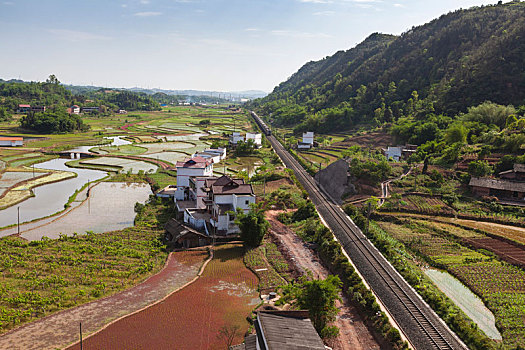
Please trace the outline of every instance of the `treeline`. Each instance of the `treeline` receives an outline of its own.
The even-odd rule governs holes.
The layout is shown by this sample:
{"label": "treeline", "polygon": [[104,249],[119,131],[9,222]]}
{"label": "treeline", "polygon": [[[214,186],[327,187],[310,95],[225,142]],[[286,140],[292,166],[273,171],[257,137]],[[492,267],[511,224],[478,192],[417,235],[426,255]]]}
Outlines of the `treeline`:
{"label": "treeline", "polygon": [[342,51],[320,61],[307,63],[287,81],[282,83],[268,96],[254,101],[250,106],[271,117],[276,125],[296,126],[295,131],[313,130],[319,132],[349,129],[359,124],[379,125],[394,122],[404,117],[424,117],[430,114],[443,115],[451,117],[487,100],[491,100],[498,104],[519,106],[525,103],[525,87],[522,75],[523,60],[525,49],[525,23],[523,19],[525,3],[513,2],[505,4],[459,10],[442,16],[425,25],[409,30],[398,37],[376,33],[354,48],[347,51]]}
{"label": "treeline", "polygon": [[137,110],[151,111],[154,110],[160,110],[160,104],[151,96],[144,93],[138,93],[124,90],[106,89],[92,90],[86,89],[80,94],[74,93],[60,83],[58,79],[52,74],[45,82],[40,82],[0,81],[0,107],[10,114],[16,113],[20,104],[30,104],[31,106],[62,107],[65,109],[73,105],[77,105],[81,107],[103,107],[101,113],[123,109],[132,111]]}
{"label": "treeline", "polygon": [[31,112],[24,116],[20,120],[20,127],[26,129],[42,133],[62,133],[78,131],[87,131],[90,127],[83,122],[82,118],[78,115],[66,113],[63,109],[58,109],[56,110],[50,110],[43,112]]}

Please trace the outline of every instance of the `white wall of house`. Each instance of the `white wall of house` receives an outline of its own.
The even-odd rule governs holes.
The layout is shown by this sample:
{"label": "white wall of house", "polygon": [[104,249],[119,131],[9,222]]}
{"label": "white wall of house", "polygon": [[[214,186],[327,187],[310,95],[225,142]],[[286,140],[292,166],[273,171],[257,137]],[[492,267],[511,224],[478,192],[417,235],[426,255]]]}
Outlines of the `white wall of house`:
{"label": "white wall of house", "polygon": [[23,146],[23,140],[0,140],[0,146]]}
{"label": "white wall of house", "polygon": [[255,203],[255,196],[253,195],[232,195],[232,204],[235,209],[239,208],[243,210],[246,214],[251,208],[250,207],[251,204]]}
{"label": "white wall of house", "polygon": [[399,161],[402,155],[402,147],[393,147],[389,146],[384,152],[387,159],[392,159],[396,161]]}
{"label": "white wall of house", "polygon": [[211,164],[204,168],[191,168],[177,167],[177,187],[189,187],[189,178],[199,176],[211,176],[213,173],[213,165]]}
{"label": "white wall of house", "polygon": [[230,136],[230,141],[232,144],[236,144],[240,141],[244,141],[245,140],[244,136],[242,136],[240,132],[233,132],[231,138]]}
{"label": "white wall of house", "polygon": [[252,139],[257,146],[260,147],[262,146],[262,134],[258,133],[246,133],[246,141],[249,141],[247,140]]}
{"label": "white wall of house", "polygon": [[205,220],[203,219],[197,219],[192,216],[190,211],[187,208],[184,212],[184,222],[194,228],[198,230],[206,228],[205,227]]}
{"label": "white wall of house", "polygon": [[301,142],[309,144],[313,146],[314,142],[314,132],[305,132],[307,133],[303,133],[303,141]]}

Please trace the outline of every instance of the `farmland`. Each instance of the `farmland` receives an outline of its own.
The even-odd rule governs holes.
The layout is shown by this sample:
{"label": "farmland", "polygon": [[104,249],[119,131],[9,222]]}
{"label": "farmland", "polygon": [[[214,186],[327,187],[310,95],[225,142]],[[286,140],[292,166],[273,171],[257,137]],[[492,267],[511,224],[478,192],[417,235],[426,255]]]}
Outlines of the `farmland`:
{"label": "farmland", "polygon": [[[216,247],[213,258],[197,281],[171,295],[164,302],[155,305],[141,312],[125,318],[111,325],[102,331],[84,340],[84,348],[105,348],[120,349],[143,348],[210,349],[224,349],[225,343],[217,337],[219,329],[224,326],[240,326],[233,344],[242,342],[243,334],[249,328],[246,318],[260,301],[256,292],[257,278],[245,267],[242,259],[244,248],[239,245],[230,244]],[[73,349],[79,349],[77,344]]]}
{"label": "farmland", "polygon": [[416,253],[431,265],[445,270],[452,274],[483,300],[486,306],[494,313],[496,324],[502,335],[505,348],[511,348],[524,345],[525,329],[523,322],[525,315],[525,301],[523,297],[525,290],[525,273],[519,268],[502,261],[497,260],[490,252],[473,250],[459,243],[458,238],[465,237],[475,238],[483,236],[479,233],[443,224],[437,225],[411,220],[400,222],[378,222],[380,228],[404,244],[412,251]]}

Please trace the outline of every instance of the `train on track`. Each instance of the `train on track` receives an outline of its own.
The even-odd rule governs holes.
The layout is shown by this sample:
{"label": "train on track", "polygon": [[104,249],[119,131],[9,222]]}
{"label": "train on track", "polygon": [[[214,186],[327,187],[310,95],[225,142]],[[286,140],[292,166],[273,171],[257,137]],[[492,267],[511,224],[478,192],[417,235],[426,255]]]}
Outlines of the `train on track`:
{"label": "train on track", "polygon": [[272,135],[271,130],[264,122],[255,112],[251,111],[251,115],[254,119],[260,128],[263,133],[267,136],[271,136]]}

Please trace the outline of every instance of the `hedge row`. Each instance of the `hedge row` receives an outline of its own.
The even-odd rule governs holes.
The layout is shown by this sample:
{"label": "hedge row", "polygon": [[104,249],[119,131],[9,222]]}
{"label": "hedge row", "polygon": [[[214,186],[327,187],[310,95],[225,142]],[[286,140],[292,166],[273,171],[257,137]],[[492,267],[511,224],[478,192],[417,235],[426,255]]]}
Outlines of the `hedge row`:
{"label": "hedge row", "polygon": [[408,344],[403,341],[398,330],[392,326],[386,314],[382,312],[373,294],[364,284],[360,276],[344,254],[341,246],[334,238],[330,230],[321,223],[319,219],[310,217],[309,222],[303,232],[304,238],[317,244],[320,258],[329,268],[331,272],[338,275],[343,283],[346,295],[353,301],[360,311],[371,323],[383,339],[391,344],[393,349],[408,349]]}

